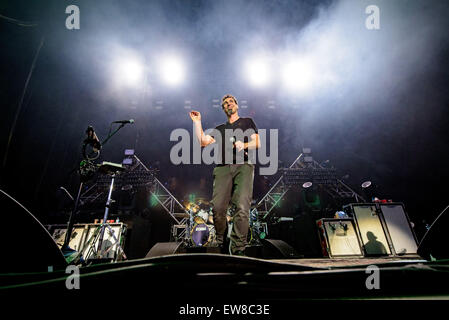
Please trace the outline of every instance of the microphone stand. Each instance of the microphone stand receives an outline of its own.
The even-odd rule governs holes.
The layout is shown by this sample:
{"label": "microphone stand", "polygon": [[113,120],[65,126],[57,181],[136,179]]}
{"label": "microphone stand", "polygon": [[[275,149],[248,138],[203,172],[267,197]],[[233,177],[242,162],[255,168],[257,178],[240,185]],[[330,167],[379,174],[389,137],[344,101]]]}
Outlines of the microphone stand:
{"label": "microphone stand", "polygon": [[[121,123],[121,124],[115,131],[111,133],[111,128],[108,134],[108,137],[101,143],[102,145],[106,144],[109,139],[117,133],[120,129],[124,127],[126,123]],[[112,128],[112,123],[111,126]]]}
{"label": "microphone stand", "polygon": [[78,211],[79,202],[81,193],[83,186],[84,181],[81,181],[76,199],[73,210],[71,212],[65,237],[65,239],[63,244],[61,250],[63,253],[68,252],[68,253],[72,252],[71,248],[69,251],[69,244],[71,236],[73,229],[75,213]]}
{"label": "microphone stand", "polygon": [[[74,250],[69,247],[69,244],[73,230],[73,228],[75,221],[75,217],[78,211],[79,203],[84,182],[86,182],[90,179],[85,179],[81,178],[80,184],[76,200],[72,211],[70,215],[67,228],[64,242],[61,249],[65,257],[67,253],[69,256]],[[108,137],[99,145],[104,146],[111,137],[116,134],[119,130],[125,126],[125,123],[121,123],[121,125],[112,133],[109,131]],[[89,161],[83,153],[84,160],[89,162]],[[107,203],[107,210],[108,208],[110,203]],[[107,221],[103,221],[104,224]],[[107,217],[107,212],[105,216]],[[112,189],[109,191],[112,192]],[[102,234],[105,231],[103,230]],[[85,143],[84,149],[86,145]],[[112,128],[112,123],[111,126]]]}

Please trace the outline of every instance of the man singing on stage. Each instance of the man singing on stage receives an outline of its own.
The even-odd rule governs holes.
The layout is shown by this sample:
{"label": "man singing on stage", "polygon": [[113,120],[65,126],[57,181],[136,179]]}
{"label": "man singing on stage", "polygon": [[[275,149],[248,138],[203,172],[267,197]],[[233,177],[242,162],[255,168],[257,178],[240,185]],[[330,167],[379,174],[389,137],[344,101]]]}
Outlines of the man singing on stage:
{"label": "man singing on stage", "polygon": [[[233,224],[230,239],[230,254],[244,256],[249,228],[249,215],[253,190],[254,170],[254,164],[249,162],[248,150],[254,150],[260,147],[259,137],[256,126],[251,118],[240,118],[238,114],[238,101],[231,95],[225,95],[222,99],[222,108],[228,118],[227,122],[215,128],[215,134],[207,135],[203,131],[201,123],[201,114],[196,111],[190,112],[190,116],[194,123],[195,134],[202,147],[215,143],[219,143],[219,160],[213,172],[213,193],[212,202],[217,244],[225,250],[227,249],[224,244],[227,225],[226,213],[230,204],[234,205]],[[245,135],[240,134],[246,131]]]}

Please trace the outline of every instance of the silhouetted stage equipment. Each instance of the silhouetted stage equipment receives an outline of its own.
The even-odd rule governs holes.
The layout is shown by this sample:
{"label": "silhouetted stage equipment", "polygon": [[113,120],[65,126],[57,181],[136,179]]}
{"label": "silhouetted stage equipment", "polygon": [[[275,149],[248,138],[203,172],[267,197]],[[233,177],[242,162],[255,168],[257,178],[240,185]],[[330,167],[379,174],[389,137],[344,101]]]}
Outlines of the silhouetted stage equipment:
{"label": "silhouetted stage equipment", "polygon": [[2,211],[2,223],[4,227],[0,233],[0,237],[2,245],[0,269],[0,272],[46,272],[50,269],[62,269],[66,267],[66,262],[62,253],[48,232],[44,227],[29,211],[13,198],[0,189],[0,207]]}
{"label": "silhouetted stage equipment", "polygon": [[434,221],[422,239],[418,249],[418,253],[423,257],[430,260],[431,258],[440,259],[449,259],[449,251],[448,236],[447,231],[449,223],[449,215],[448,211],[449,206],[447,206]]}
{"label": "silhouetted stage equipment", "polygon": [[[99,233],[103,224],[74,224],[69,243],[70,248],[78,252],[84,260],[93,259],[93,253],[100,250],[99,245]],[[103,258],[107,259],[110,261],[120,261],[123,257],[121,247],[123,248],[125,242],[127,226],[122,223],[109,223],[110,229],[108,227],[106,230],[101,248],[105,253]],[[45,227],[51,234],[57,245],[62,249],[66,235],[67,225],[49,225]]]}
{"label": "silhouetted stage equipment", "polygon": [[319,219],[317,223],[323,255],[325,257],[362,257],[363,253],[359,237],[355,227],[353,219]]}
{"label": "silhouetted stage equipment", "polygon": [[417,240],[411,225],[407,214],[402,203],[364,203],[362,204],[351,204],[344,206],[344,210],[353,217],[356,224],[356,228],[362,244],[364,255],[369,256],[377,255],[392,256],[397,256],[408,255],[417,256]]}
{"label": "silhouetted stage equipment", "polygon": [[[251,257],[265,259],[291,259],[300,258],[300,255],[292,247],[282,240],[268,239],[262,239],[260,245],[247,246],[245,252],[248,257]],[[159,242],[154,245],[147,254],[146,258],[178,254],[212,253],[219,254],[220,252],[220,248],[213,246],[193,247],[188,245],[184,242]]]}

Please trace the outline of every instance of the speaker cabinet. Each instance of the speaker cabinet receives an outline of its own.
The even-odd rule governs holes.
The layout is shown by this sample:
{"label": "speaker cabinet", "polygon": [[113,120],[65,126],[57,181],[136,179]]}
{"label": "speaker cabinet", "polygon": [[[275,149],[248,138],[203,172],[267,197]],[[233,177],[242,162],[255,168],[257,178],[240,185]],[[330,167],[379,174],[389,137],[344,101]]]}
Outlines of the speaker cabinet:
{"label": "speaker cabinet", "polygon": [[353,219],[319,219],[317,223],[323,254],[324,257],[362,257],[363,253],[359,237],[355,227]]}
{"label": "speaker cabinet", "polygon": [[182,242],[161,242],[157,243],[150,249],[145,258],[149,258],[168,255],[172,255],[178,253],[181,249]]}
{"label": "speaker cabinet", "polygon": [[[93,258],[93,253],[98,250],[99,238],[99,232],[102,224],[76,224],[73,228],[69,245],[70,248],[82,253],[82,256],[85,260]],[[123,248],[126,237],[126,232],[127,228],[125,224],[121,223],[109,223],[110,229],[106,227],[105,229],[102,246],[107,253],[104,258],[110,259],[113,261],[121,260],[122,256],[118,243]],[[50,225],[46,228],[51,232],[53,238],[60,249],[64,242],[67,229],[67,225]],[[117,240],[114,239],[114,236]]]}
{"label": "speaker cabinet", "polygon": [[408,216],[402,203],[389,203],[387,204],[380,204],[380,207],[385,224],[387,233],[390,238],[393,251],[395,255],[417,255],[417,250],[418,248],[416,236],[413,230]]}
{"label": "speaker cabinet", "polygon": [[1,273],[17,272],[47,272],[49,267],[53,267],[54,270],[63,269],[67,266],[66,262],[62,253],[49,233],[44,227],[29,211],[13,198],[0,189],[0,206],[2,215],[2,223],[4,227],[0,233],[0,240],[3,245],[2,248],[0,270]]}
{"label": "speaker cabinet", "polygon": [[356,227],[360,237],[365,256],[381,256],[392,255],[392,254],[382,221],[380,208],[379,210],[375,204],[351,204],[344,206],[344,210],[351,216],[353,217],[356,224]]}
{"label": "speaker cabinet", "polygon": [[[113,260],[111,261],[117,261],[123,258],[122,252],[119,246],[119,244],[123,250],[125,240],[126,226],[122,223],[109,223],[110,229],[105,227],[102,245],[102,249],[107,254],[103,257]],[[86,236],[85,234],[84,242],[82,248],[82,255],[86,260],[90,258],[94,258],[93,253],[98,250],[100,250],[99,245],[99,239],[101,227],[101,224],[87,224],[85,230]]]}
{"label": "speaker cabinet", "polygon": [[261,241],[263,245],[262,254],[264,259],[293,259],[302,257],[296,252],[296,250],[285,242],[281,240],[273,239],[265,239]]}
{"label": "speaker cabinet", "polygon": [[[69,243],[70,248],[76,251],[80,251],[82,249],[85,237],[85,225],[74,225]],[[47,230],[49,231],[59,248],[62,248],[66,237],[67,225],[50,225],[46,226]]]}

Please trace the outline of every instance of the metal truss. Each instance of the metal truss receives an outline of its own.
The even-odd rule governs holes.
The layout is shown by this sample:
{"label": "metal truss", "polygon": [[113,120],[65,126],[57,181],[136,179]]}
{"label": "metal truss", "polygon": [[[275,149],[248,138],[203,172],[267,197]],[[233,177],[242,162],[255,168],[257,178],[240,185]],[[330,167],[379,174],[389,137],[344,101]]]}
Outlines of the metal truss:
{"label": "metal truss", "polygon": [[[264,221],[272,211],[280,202],[292,186],[286,183],[284,177],[284,173],[281,176],[267,193],[256,205],[251,211],[251,213],[256,215]],[[365,199],[340,180],[338,179],[336,185],[327,185],[323,188],[332,198],[354,198],[358,202],[366,202]],[[293,168],[297,169],[314,168],[320,168],[324,169],[324,167],[316,161],[311,158],[308,154],[301,153],[290,166],[289,169]]]}
{"label": "metal truss", "polygon": [[[152,196],[172,218],[176,226],[185,229],[177,237],[182,237],[185,235],[188,218],[186,218],[186,210],[182,204],[177,200],[161,182],[156,178],[153,170],[148,169],[136,155],[132,155],[132,164],[126,172],[131,174],[131,179],[128,174],[127,185],[123,185],[122,188],[127,186],[136,187],[134,186],[146,187]],[[110,178],[111,177],[106,176],[97,178],[97,181],[81,194],[80,202],[84,205],[100,201],[107,196],[107,190],[103,187],[109,184]]]}
{"label": "metal truss", "polygon": [[[163,184],[153,175],[153,181],[151,182],[151,186],[150,193],[165,210],[173,219],[178,225],[185,224],[188,219],[185,217],[187,211],[185,207],[175,198]],[[137,163],[136,167],[143,167],[146,171],[150,171],[140,160],[136,155],[132,156],[136,159]],[[181,220],[177,219],[181,218]]]}

